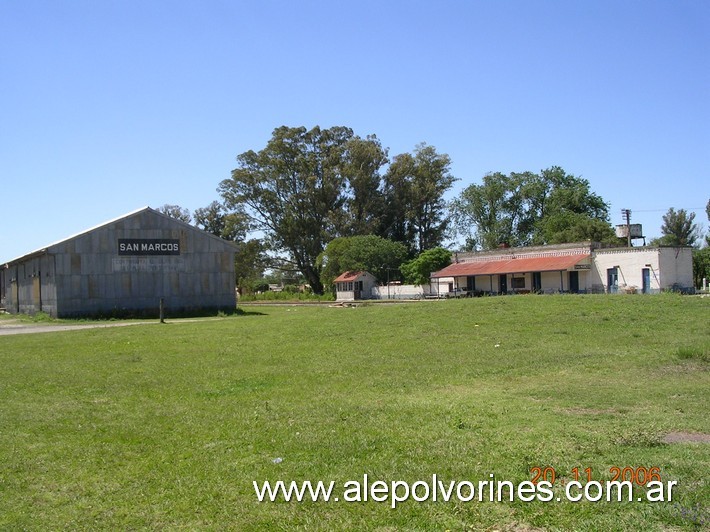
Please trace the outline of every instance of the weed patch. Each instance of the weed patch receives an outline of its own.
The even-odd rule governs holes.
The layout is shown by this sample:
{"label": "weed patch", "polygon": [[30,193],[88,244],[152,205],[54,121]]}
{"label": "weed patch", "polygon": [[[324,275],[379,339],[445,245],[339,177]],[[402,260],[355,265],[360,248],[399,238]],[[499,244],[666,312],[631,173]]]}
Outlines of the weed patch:
{"label": "weed patch", "polygon": [[686,347],[678,348],[676,352],[677,357],[682,360],[689,360],[700,361],[706,363],[710,363],[710,347],[697,347]]}

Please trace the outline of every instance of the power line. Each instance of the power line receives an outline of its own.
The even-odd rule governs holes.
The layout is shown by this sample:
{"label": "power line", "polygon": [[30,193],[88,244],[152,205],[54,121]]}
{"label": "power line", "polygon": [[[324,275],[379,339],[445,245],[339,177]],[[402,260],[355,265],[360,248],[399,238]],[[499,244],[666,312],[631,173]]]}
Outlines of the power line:
{"label": "power line", "polygon": [[[668,207],[664,209],[634,209],[634,212],[664,212],[668,211]],[[675,210],[677,210],[683,209],[684,210],[688,211],[705,210],[705,207],[691,208],[686,207],[682,207]]]}

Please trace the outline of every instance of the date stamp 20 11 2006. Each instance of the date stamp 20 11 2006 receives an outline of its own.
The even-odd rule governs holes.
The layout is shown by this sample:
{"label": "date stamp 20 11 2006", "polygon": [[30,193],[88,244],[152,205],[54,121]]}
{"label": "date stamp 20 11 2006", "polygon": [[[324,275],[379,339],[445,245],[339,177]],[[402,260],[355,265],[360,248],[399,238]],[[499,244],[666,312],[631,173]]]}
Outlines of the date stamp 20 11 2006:
{"label": "date stamp 20 11 2006", "polygon": [[[610,482],[622,482],[627,481],[640,486],[646,485],[650,482],[661,482],[661,468],[656,466],[650,467],[630,467],[632,466],[618,467],[614,466],[609,468]],[[558,476],[557,472],[554,467],[548,466],[544,467],[532,467],[530,471],[533,483],[544,481],[554,484],[560,478],[564,484],[566,479]],[[591,482],[595,479],[591,467],[583,468],[575,467],[570,470],[570,480],[577,482]]]}

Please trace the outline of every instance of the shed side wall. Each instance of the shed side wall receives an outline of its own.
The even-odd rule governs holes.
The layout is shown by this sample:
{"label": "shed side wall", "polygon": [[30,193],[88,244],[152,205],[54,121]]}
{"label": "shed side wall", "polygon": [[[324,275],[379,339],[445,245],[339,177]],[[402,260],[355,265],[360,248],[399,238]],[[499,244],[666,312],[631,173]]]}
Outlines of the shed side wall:
{"label": "shed side wall", "polygon": [[[49,250],[56,256],[57,270],[57,314],[62,317],[74,317],[90,315],[157,314],[161,298],[168,314],[217,310],[233,310],[236,306],[234,263],[234,252],[230,245],[196,229],[192,229],[149,210],[120,220],[54,246]],[[157,239],[178,240],[180,248],[180,255],[119,255],[118,239]]]}

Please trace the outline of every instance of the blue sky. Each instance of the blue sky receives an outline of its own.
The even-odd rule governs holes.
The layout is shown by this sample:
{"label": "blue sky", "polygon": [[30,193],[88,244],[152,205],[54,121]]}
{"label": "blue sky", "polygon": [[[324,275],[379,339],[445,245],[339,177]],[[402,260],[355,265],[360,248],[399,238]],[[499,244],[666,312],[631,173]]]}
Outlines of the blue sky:
{"label": "blue sky", "polygon": [[265,1],[3,0],[0,4],[0,167],[1,199],[0,260],[8,260],[145,205],[177,204],[193,210],[218,199],[217,184],[229,176],[239,152],[262,149],[277,126],[350,126],[358,135],[376,134],[393,155],[411,150],[423,141],[452,157],[452,173],[459,179],[450,197],[489,172],[536,171],[555,165],[590,181],[592,189],[611,204],[612,223],[622,223],[620,209],[632,209],[632,222],[643,224],[646,236],[659,236],[662,216],[669,207],[696,209],[696,220],[708,227],[704,208],[710,196],[710,2],[705,0],[631,1],[357,1]]}

